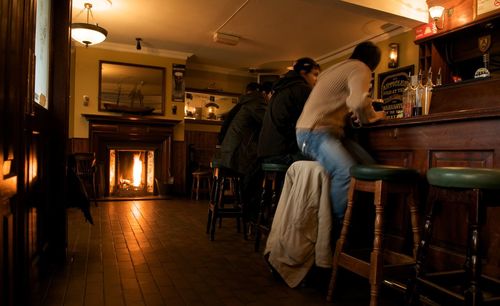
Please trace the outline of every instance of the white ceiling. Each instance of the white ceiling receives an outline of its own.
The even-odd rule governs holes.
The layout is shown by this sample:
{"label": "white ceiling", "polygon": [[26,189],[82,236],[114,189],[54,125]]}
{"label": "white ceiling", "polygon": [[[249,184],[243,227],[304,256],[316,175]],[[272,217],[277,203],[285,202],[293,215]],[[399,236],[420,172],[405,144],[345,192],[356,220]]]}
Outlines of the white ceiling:
{"label": "white ceiling", "polygon": [[[196,67],[215,66],[230,70],[247,72],[249,68],[268,69],[284,68],[291,65],[294,60],[300,57],[307,56],[323,61],[331,56],[349,49],[358,42],[378,37],[387,37],[385,32],[401,32],[421,23],[419,21],[374,9],[348,3],[353,0],[156,0],[112,0],[112,5],[108,5],[108,0],[73,0],[73,22],[85,22],[86,15],[83,11],[83,2],[93,2],[93,21],[108,30],[108,36],[105,42],[89,48],[110,48],[156,54],[175,51],[174,56],[188,57],[188,66]],[[235,35],[242,37],[236,47],[213,42],[213,33],[217,31]],[[143,49],[139,51],[135,50],[136,37],[142,38]],[[378,4],[396,1],[394,0],[379,0],[373,1],[359,0]],[[408,1],[402,0],[398,3],[405,8],[416,0]]]}

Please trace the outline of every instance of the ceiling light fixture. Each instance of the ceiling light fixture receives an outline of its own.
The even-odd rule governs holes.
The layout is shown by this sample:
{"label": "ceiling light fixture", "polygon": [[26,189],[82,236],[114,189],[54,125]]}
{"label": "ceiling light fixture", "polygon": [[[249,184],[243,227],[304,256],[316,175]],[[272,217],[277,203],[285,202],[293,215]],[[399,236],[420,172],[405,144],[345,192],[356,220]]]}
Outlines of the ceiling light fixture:
{"label": "ceiling light fixture", "polygon": [[89,16],[93,17],[91,9],[92,9],[92,3],[85,3],[84,8],[87,14],[87,23],[71,23],[71,37],[75,40],[85,45],[85,46],[97,44],[102,42],[106,39],[108,32],[97,24],[89,24]]}
{"label": "ceiling light fixture", "polygon": [[225,44],[233,46],[237,45],[240,39],[240,37],[235,35],[228,34],[220,32],[215,32],[213,36],[213,41],[219,43]]}

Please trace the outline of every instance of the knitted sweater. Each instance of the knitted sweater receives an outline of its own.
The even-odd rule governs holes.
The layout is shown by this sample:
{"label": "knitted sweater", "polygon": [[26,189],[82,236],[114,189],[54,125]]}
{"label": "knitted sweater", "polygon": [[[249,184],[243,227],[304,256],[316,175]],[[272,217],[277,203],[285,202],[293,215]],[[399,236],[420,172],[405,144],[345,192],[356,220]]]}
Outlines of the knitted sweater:
{"label": "knitted sweater", "polygon": [[369,67],[359,60],[349,59],[328,68],[322,72],[305,105],[302,113],[297,122],[296,128],[306,130],[318,130],[329,131],[333,134],[339,137],[344,136],[344,127],[347,115],[351,112],[359,119],[362,124],[371,123],[383,118],[383,115],[375,112],[371,104],[372,100],[368,95],[370,90],[371,74]]}

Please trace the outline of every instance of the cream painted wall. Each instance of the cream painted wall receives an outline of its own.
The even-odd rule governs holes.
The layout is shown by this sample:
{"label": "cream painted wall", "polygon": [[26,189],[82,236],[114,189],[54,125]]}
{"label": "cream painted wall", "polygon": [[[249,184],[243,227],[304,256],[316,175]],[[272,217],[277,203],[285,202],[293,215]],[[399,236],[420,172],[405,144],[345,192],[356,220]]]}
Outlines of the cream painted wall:
{"label": "cream painted wall", "polygon": [[[411,30],[376,43],[382,51],[381,57],[381,61],[376,70],[375,71],[375,89],[378,85],[378,74],[386,72],[393,69],[388,68],[389,50],[389,43],[399,43],[399,65],[396,69],[410,65],[415,65],[415,73],[418,73],[418,46],[414,42],[415,38],[415,34],[413,30]],[[350,53],[328,62],[321,64],[321,69],[323,70],[343,60],[347,59],[350,55]]]}
{"label": "cream painted wall", "polygon": [[[378,74],[393,70],[392,68],[388,68],[389,54],[389,43],[399,43],[399,65],[397,69],[410,65],[415,65],[415,73],[418,73],[418,56],[419,50],[418,46],[414,42],[415,38],[415,34],[413,30],[411,30],[406,32],[377,43],[382,52],[381,57],[381,61],[380,63],[375,71],[375,88],[378,88]],[[377,92],[375,89],[375,95]]]}
{"label": "cream painted wall", "polygon": [[[183,120],[183,116],[184,102],[172,102],[171,98],[172,88],[172,63],[185,64],[186,60],[169,58],[145,54],[114,51],[96,48],[75,47],[73,51],[74,53],[74,74],[72,88],[72,93],[70,111],[70,127],[69,136],[72,138],[88,138],[88,122],[81,114],[85,114],[117,115],[116,113],[102,112],[98,112],[98,97],[99,61],[102,60],[145,65],[162,67],[166,67],[166,98],[165,115],[160,118],[179,120]],[[175,127],[174,134],[174,140],[184,140],[184,126],[179,124]],[[87,107],[83,105],[83,95],[89,96],[90,101]],[[177,104],[177,115],[172,115],[172,106]]]}
{"label": "cream painted wall", "polygon": [[[70,127],[69,134],[71,138],[88,138],[88,124],[82,114],[97,114],[116,115],[116,113],[98,112],[98,92],[99,60],[103,60],[146,65],[165,67],[167,72],[166,85],[167,92],[166,103],[166,113],[163,118],[183,120],[184,102],[171,102],[172,82],[172,63],[185,64],[184,60],[163,57],[145,54],[113,51],[95,48],[74,47],[72,61],[72,76],[70,115]],[[216,89],[222,89],[227,92],[243,92],[247,83],[256,79],[247,77],[237,76],[216,72],[210,72],[186,69],[186,87],[191,87],[203,89],[215,83]],[[382,59],[375,72],[375,88],[377,88],[378,74],[387,71],[389,44],[393,42],[400,44],[399,51],[399,67],[403,67],[411,64],[415,64],[415,72],[418,72],[418,46],[414,44],[414,31],[409,31],[377,43],[382,51]],[[183,141],[185,125],[181,122],[174,128],[174,140]],[[350,56],[346,55],[321,65],[322,70]],[[83,95],[89,96],[90,102],[88,106],[83,106]],[[172,108],[173,104],[177,105],[177,115],[172,115]]]}
{"label": "cream painted wall", "polygon": [[219,90],[221,89],[226,92],[243,94],[248,83],[257,81],[257,77],[233,75],[217,72],[206,71],[193,69],[189,69],[189,64],[185,76],[186,88],[205,89],[215,89]]}

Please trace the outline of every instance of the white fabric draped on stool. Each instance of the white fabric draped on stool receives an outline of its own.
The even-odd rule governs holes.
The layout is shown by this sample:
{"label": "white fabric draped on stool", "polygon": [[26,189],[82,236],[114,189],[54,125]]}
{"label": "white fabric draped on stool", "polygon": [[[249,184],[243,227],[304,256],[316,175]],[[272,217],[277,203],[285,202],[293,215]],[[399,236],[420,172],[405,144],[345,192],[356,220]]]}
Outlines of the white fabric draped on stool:
{"label": "white fabric draped on stool", "polygon": [[315,262],[318,267],[330,268],[332,264],[332,254],[331,241],[332,219],[329,190],[330,182],[329,176],[318,162],[310,161],[299,161],[292,164],[287,171],[284,184],[264,253],[269,255],[269,262],[276,270],[290,287],[297,287]]}

